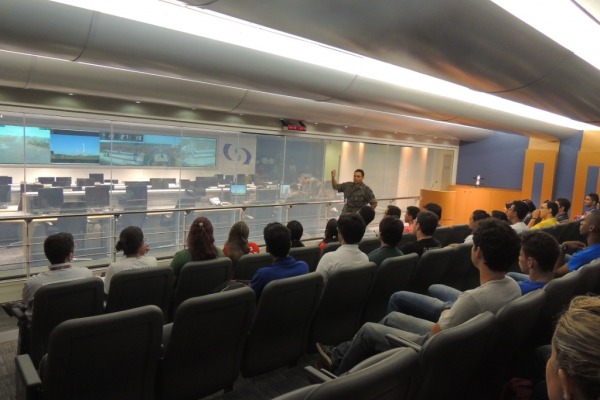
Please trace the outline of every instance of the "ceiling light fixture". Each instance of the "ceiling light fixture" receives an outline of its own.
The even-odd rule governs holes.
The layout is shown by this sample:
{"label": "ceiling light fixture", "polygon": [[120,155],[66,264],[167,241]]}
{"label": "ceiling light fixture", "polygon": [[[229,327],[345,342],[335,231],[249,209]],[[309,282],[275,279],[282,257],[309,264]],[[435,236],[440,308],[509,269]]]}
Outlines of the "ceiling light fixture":
{"label": "ceiling light fixture", "polygon": [[[349,73],[394,85],[478,105],[543,122],[579,130],[598,130],[597,126],[587,124],[545,111],[490,95],[410,70],[355,54],[302,38],[213,12],[159,0],[52,0],[52,1],[92,10],[206,38],[224,42],[296,60],[301,53],[305,62]],[[550,2],[541,0],[514,3],[520,4],[532,2],[541,4],[536,8],[537,13],[544,10]],[[555,24],[565,31],[564,24]],[[511,2],[508,0],[494,0],[498,2]],[[600,37],[600,35],[589,35],[588,37]],[[595,51],[600,58],[600,50]]]}

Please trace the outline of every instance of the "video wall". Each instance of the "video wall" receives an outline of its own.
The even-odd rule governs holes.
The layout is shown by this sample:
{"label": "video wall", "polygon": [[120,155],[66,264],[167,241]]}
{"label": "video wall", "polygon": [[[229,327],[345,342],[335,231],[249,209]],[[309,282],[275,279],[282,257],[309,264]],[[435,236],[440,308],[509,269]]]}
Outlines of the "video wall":
{"label": "video wall", "polygon": [[0,129],[0,164],[85,164],[100,165],[198,167],[215,168],[217,161],[217,138],[186,137],[163,135],[153,135],[52,129],[38,127],[2,125]]}

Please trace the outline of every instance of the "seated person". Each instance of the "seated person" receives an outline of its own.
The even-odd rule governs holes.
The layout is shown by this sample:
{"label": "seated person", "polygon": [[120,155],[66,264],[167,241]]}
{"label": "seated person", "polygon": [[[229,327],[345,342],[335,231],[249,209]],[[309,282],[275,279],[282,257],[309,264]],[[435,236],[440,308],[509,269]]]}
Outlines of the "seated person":
{"label": "seated person", "polygon": [[[580,235],[585,237],[587,244],[577,241],[567,241],[562,243],[561,248],[561,256],[559,256],[555,270],[555,277],[559,277],[576,270],[600,257],[600,210],[591,210],[581,221],[579,231]],[[564,253],[567,249],[573,249],[578,250],[569,260],[565,262]]]}
{"label": "seated person", "polygon": [[74,255],[74,250],[75,246],[73,237],[71,233],[60,232],[48,236],[45,240],[43,245],[45,255],[50,263],[48,270],[29,277],[26,281],[22,291],[23,302],[27,308],[26,314],[31,317],[34,295],[38,289],[48,284],[69,281],[82,278],[93,277],[92,271],[87,268],[75,267],[71,265]]}
{"label": "seated person", "polygon": [[571,206],[571,202],[566,198],[557,198],[555,201],[558,206],[558,212],[556,216],[557,221],[560,223],[564,223],[569,221],[569,217],[568,212]]}
{"label": "seated person", "polygon": [[[484,210],[474,210],[470,217],[468,225],[472,232],[475,229],[478,221],[490,218],[490,215]],[[467,243],[472,244],[473,242],[472,237],[473,239],[473,234],[469,234],[464,240],[464,243]]]}
{"label": "seated person", "polygon": [[554,202],[547,200],[541,205],[539,210],[535,210],[532,214],[532,217],[528,224],[529,229],[540,229],[556,225],[558,224],[556,217],[557,212],[558,214],[558,205]]}
{"label": "seated person", "polygon": [[378,267],[386,258],[400,256],[404,254],[396,247],[402,238],[403,230],[403,225],[396,217],[385,217],[380,221],[379,228],[379,239],[381,244],[379,248],[368,254],[368,260],[374,262]]}
{"label": "seated person", "polygon": [[427,203],[423,208],[423,210],[432,212],[437,215],[438,218],[438,222],[441,221],[442,215],[442,208],[439,204],[435,203]]}
{"label": "seated person", "polygon": [[291,245],[292,248],[297,247],[305,247],[303,243],[301,242],[301,238],[303,234],[303,228],[302,224],[298,221],[297,220],[293,220],[288,222],[287,227],[290,231],[291,237],[292,242]]}
{"label": "seated person", "polygon": [[529,212],[529,208],[525,202],[518,200],[514,201],[506,204],[506,213],[509,220],[513,229],[518,233],[528,230],[527,224],[523,222]]}
{"label": "seated person", "polygon": [[257,243],[248,241],[249,235],[249,226],[243,221],[238,221],[232,225],[228,234],[228,238],[224,244],[223,253],[232,260],[234,266],[241,256],[245,254],[255,254],[259,253],[259,248]]}
{"label": "seated person", "polygon": [[411,206],[407,207],[404,219],[405,225],[404,232],[406,233],[410,233],[414,232],[414,227],[417,217],[417,216],[420,211],[419,207],[414,206]]}
{"label": "seated person", "polygon": [[134,226],[130,226],[123,229],[120,233],[119,240],[115,247],[116,251],[123,251],[123,257],[110,264],[106,272],[104,280],[104,287],[105,293],[109,293],[111,279],[119,272],[136,269],[155,267],[157,266],[157,261],[155,257],[146,255],[150,248],[145,242],[144,236],[141,228]]}
{"label": "seated person", "polygon": [[546,375],[547,393],[550,400],[576,399],[600,399],[600,345],[600,297],[580,297],[573,298],[568,309],[558,321],[552,341],[551,355],[546,367]]}
{"label": "seated person", "polygon": [[317,348],[325,364],[334,368],[337,375],[346,372],[365,359],[381,352],[388,350],[392,347],[384,335],[391,334],[422,344],[430,337],[445,329],[459,325],[481,313],[488,311],[495,313],[507,303],[521,296],[521,290],[515,281],[505,275],[511,264],[517,260],[520,246],[520,241],[515,231],[503,222],[490,218],[479,223],[475,230],[471,255],[472,262],[480,272],[480,287],[463,292],[449,309],[442,311],[437,322],[408,315],[398,312],[389,313],[380,323],[367,323],[362,326],[352,341],[344,343],[333,349],[318,345]]}
{"label": "seated person", "polygon": [[328,220],[325,228],[324,237],[322,241],[319,245],[320,250],[322,254],[327,244],[333,242],[338,242],[337,219],[332,218]]}
{"label": "seated person", "polygon": [[194,261],[203,261],[217,258],[224,257],[223,251],[215,246],[215,242],[212,223],[205,217],[197,217],[192,223],[189,229],[186,241],[186,248],[175,253],[170,265],[174,272],[175,282],[176,283],[180,273],[181,269],[186,263]]}
{"label": "seated person", "polygon": [[341,245],[336,251],[328,252],[322,256],[315,270],[323,275],[325,286],[329,277],[336,269],[361,265],[369,261],[367,255],[358,248],[358,244],[362,239],[366,227],[363,218],[356,212],[342,213],[337,221],[339,242],[340,241]]}
{"label": "seated person", "polygon": [[394,205],[388,205],[384,213],[385,216],[395,218],[399,220],[401,217],[401,209],[398,207]]}
{"label": "seated person", "polygon": [[365,232],[362,239],[369,238],[377,238],[377,233],[372,229],[368,228],[369,224],[374,220],[375,216],[375,210],[369,205],[365,205],[359,209],[358,213],[363,219],[366,225]]}
{"label": "seated person", "polygon": [[264,238],[266,246],[266,250],[273,258],[273,263],[269,266],[259,269],[254,275],[249,285],[255,292],[257,300],[259,299],[265,286],[271,281],[305,274],[309,273],[308,264],[304,261],[299,261],[289,255],[291,244],[291,240],[290,231],[284,226],[276,221],[268,224],[264,229]]}
{"label": "seated person", "polygon": [[509,223],[508,217],[506,213],[504,211],[498,210],[493,210],[490,215],[491,215],[492,218],[495,218],[507,223]]}
{"label": "seated person", "polygon": [[432,237],[438,225],[438,219],[437,215],[429,211],[421,211],[417,216],[414,231],[417,238],[417,242],[407,244],[400,248],[403,254],[417,253],[420,257],[423,253],[432,249],[439,249],[441,246],[440,242],[436,239]]}
{"label": "seated person", "polygon": [[516,280],[521,288],[522,294],[528,293],[532,291],[543,287],[554,278],[554,268],[560,253],[560,247],[554,236],[546,232],[537,230],[523,232],[521,235],[521,248],[519,256],[519,264],[522,274],[511,272],[506,274]]}

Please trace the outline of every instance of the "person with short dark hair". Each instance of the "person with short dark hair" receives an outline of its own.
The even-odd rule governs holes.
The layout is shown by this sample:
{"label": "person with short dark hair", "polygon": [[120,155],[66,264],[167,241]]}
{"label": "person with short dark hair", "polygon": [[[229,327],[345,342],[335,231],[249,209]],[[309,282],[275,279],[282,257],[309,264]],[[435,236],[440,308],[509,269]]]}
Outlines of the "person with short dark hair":
{"label": "person with short dark hair", "polygon": [[45,239],[43,247],[46,257],[51,264],[47,270],[31,276],[27,279],[23,288],[22,293],[23,302],[27,307],[27,314],[31,315],[34,297],[35,293],[43,286],[48,284],[74,280],[93,276],[93,273],[88,268],[76,267],[71,265],[74,255],[75,244],[72,233],[61,232],[50,235]]}
{"label": "person with short dark hair", "polygon": [[279,222],[268,223],[263,232],[266,247],[266,251],[273,257],[273,263],[269,266],[261,268],[255,273],[249,285],[254,290],[258,302],[265,286],[271,281],[306,274],[309,272],[308,266],[305,261],[299,261],[289,255],[291,244],[291,237],[290,230]]}
{"label": "person with short dark hair", "polygon": [[374,220],[375,216],[375,210],[368,205],[366,205],[361,207],[358,213],[363,219],[365,223],[366,227],[365,232],[362,238],[376,238],[377,234],[374,230],[369,228],[369,224]]}
{"label": "person with short dark hair", "polygon": [[305,247],[303,243],[301,242],[301,238],[303,234],[303,226],[298,220],[292,220],[287,223],[287,227],[290,231],[291,237],[291,248],[300,247]]}
{"label": "person with short dark hair", "polygon": [[514,201],[506,204],[506,213],[509,220],[513,229],[518,233],[528,230],[528,226],[523,221],[529,212],[529,207],[525,202],[518,200]]}
{"label": "person with short dark hair", "polygon": [[523,199],[522,201],[526,204],[528,208],[528,212],[523,221],[526,225],[528,225],[532,218],[532,214],[537,208],[536,204],[530,199]]}
{"label": "person with short dark hair", "polygon": [[599,200],[600,202],[599,197],[597,193],[588,193],[585,198],[584,201],[584,205],[583,214],[585,215],[592,210],[594,210],[598,208]]}
{"label": "person with short dark hair", "polygon": [[364,184],[363,180],[365,175],[363,169],[355,169],[353,177],[353,182],[338,183],[336,179],[336,170],[331,170],[331,184],[333,189],[344,194],[344,199],[345,203],[343,208],[342,213],[352,212],[356,212],[363,206],[369,204],[374,210],[377,205],[377,201],[370,187]]}
{"label": "person with short dark hair", "polygon": [[422,211],[417,215],[417,219],[415,225],[415,230],[417,241],[413,243],[409,243],[403,246],[400,250],[404,254],[417,253],[420,257],[423,253],[432,249],[437,249],[441,247],[440,243],[437,239],[433,238],[438,223],[438,219],[437,215],[430,211]]}
{"label": "person with short dark hair", "polygon": [[[554,272],[556,277],[562,276],[570,272],[578,269],[584,265],[600,258],[600,210],[591,210],[581,221],[579,231],[580,235],[586,238],[587,244],[577,241],[566,241],[561,244],[561,253]],[[564,259],[564,252],[568,249],[577,250],[566,263]]]}
{"label": "person with short dark hair", "polygon": [[522,274],[510,272],[506,274],[517,281],[523,294],[542,288],[554,278],[554,268],[560,252],[559,245],[555,237],[548,233],[541,230],[532,230],[521,233],[521,249],[519,255],[519,264]]}
{"label": "person with short dark hair", "polygon": [[439,221],[441,221],[442,217],[442,208],[439,204],[435,203],[427,203],[423,208],[424,208],[424,210],[432,212],[437,215]]}
{"label": "person with short dark hair", "polygon": [[384,213],[385,216],[400,219],[401,217],[401,209],[398,207],[394,205],[388,205]]}
{"label": "person with short dark hair", "polygon": [[325,229],[324,233],[324,237],[322,241],[319,246],[321,253],[322,253],[327,244],[333,242],[338,242],[337,219],[333,218],[330,218],[327,223]]}
{"label": "person with short dark hair", "polygon": [[558,205],[552,201],[548,200],[541,204],[539,211],[538,209],[532,213],[532,217],[528,225],[530,229],[541,229],[547,227],[553,226],[558,224],[556,217],[557,212],[558,214]]}
{"label": "person with short dark hair", "polygon": [[410,233],[414,232],[414,228],[418,214],[420,211],[419,207],[413,206],[408,206],[406,210],[405,216],[404,219],[405,225],[404,232],[406,233]]}
{"label": "person with short dark hair", "polygon": [[520,246],[520,241],[515,231],[503,222],[491,218],[479,222],[474,234],[471,258],[474,266],[480,271],[480,287],[460,293],[449,309],[441,307],[437,319],[428,320],[399,312],[391,312],[379,323],[365,323],[352,340],[332,350],[332,359],[327,349],[319,345],[317,349],[325,364],[335,369],[336,374],[344,373],[368,357],[392,348],[384,335],[389,334],[402,337],[422,345],[432,336],[443,330],[459,325],[480,314],[487,311],[495,313],[507,303],[521,296],[521,290],[514,280],[505,276],[511,264],[517,260]]}
{"label": "person with short dark hair", "polygon": [[558,212],[556,216],[558,222],[561,223],[568,222],[569,220],[569,216],[568,212],[571,206],[571,203],[569,199],[560,197],[555,199],[555,201],[558,206]]}
{"label": "person with short dark hair", "polygon": [[337,221],[339,242],[341,242],[341,246],[335,251],[324,254],[321,258],[317,266],[316,271],[322,273],[325,285],[328,278],[336,269],[361,265],[367,262],[369,257],[358,248],[358,244],[361,240],[364,234],[366,227],[365,222],[359,214],[355,213],[345,213],[340,216]]}
{"label": "person with short dark hair", "polygon": [[495,218],[507,223],[509,223],[508,217],[506,213],[504,211],[498,210],[493,210],[490,214],[492,218]]}
{"label": "person with short dark hair", "polygon": [[123,251],[123,258],[111,263],[107,269],[104,281],[104,289],[107,294],[109,293],[111,279],[116,274],[120,272],[135,269],[148,268],[157,266],[157,258],[146,255],[150,248],[146,243],[141,228],[134,226],[130,226],[123,229],[120,233],[119,239],[115,247],[116,251]]}
{"label": "person with short dark hair", "polygon": [[[478,221],[490,218],[490,215],[484,210],[474,210],[469,219],[469,228],[471,229],[472,233],[475,229]],[[473,234],[469,234],[464,240],[464,243],[472,243]]]}
{"label": "person with short dark hair", "polygon": [[373,262],[378,266],[386,259],[390,257],[402,256],[404,254],[396,247],[402,238],[403,232],[403,225],[398,218],[390,217],[384,217],[379,224],[379,239],[381,244],[379,248],[368,254],[368,259]]}

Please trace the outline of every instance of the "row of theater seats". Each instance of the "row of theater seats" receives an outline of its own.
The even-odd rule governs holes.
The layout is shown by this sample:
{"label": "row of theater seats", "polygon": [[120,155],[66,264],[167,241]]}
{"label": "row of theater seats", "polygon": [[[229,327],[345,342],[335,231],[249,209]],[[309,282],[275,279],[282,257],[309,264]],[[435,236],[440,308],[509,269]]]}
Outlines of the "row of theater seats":
{"label": "row of theater seats", "polygon": [[[355,312],[361,306],[349,302],[357,293],[350,291],[340,292],[351,276],[357,280],[366,280],[375,267],[371,265],[334,272],[322,294],[322,277],[316,273],[271,282],[265,289],[256,311],[254,294],[249,287],[188,299],[178,307],[172,324],[163,325],[163,314],[155,305],[63,322],[50,335],[47,357],[40,365],[40,378],[30,357],[24,354],[17,357],[18,398],[100,398],[123,399],[133,398],[196,399],[223,389],[230,389],[240,373],[248,377],[296,363],[306,349],[306,339],[334,343],[351,338],[359,326],[344,322],[341,315],[331,315],[348,308]],[[543,289],[532,292],[506,305],[495,315],[484,313],[459,326],[445,330],[428,340],[423,347],[413,346],[409,349],[381,354],[356,367],[350,374],[319,386],[312,386],[284,395],[280,399],[327,398],[397,398],[498,398],[503,383],[509,376],[509,367],[525,346],[548,343],[552,322],[573,296],[599,290],[600,263],[594,263],[553,281]],[[329,332],[341,324],[348,327],[347,334]],[[339,307],[326,313],[334,297]]]}

